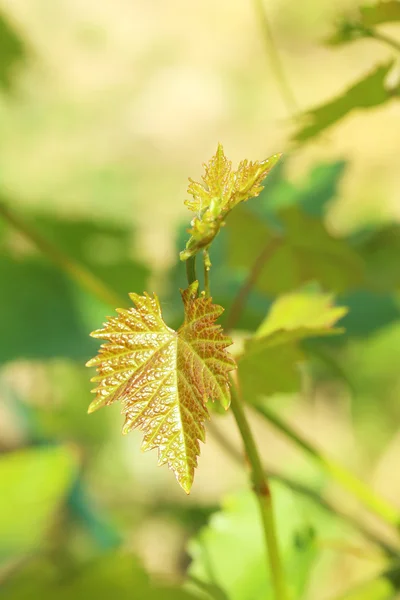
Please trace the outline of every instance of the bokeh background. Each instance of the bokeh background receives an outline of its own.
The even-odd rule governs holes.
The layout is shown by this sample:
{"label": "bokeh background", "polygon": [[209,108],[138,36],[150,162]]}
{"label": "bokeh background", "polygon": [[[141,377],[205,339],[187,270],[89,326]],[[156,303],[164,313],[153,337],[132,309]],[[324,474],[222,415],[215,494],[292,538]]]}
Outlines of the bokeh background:
{"label": "bokeh background", "polygon": [[[352,0],[269,0],[264,2],[285,79],[295,98],[295,107],[285,102],[265,41],[256,3],[243,1],[121,0],[0,0],[0,201],[5,211],[0,214],[0,576],[13,599],[26,594],[25,581],[42,595],[48,571],[65,573],[98,558],[110,567],[110,580],[125,578],[118,570],[127,554],[137,556],[137,573],[126,567],[136,587],[144,569],[164,585],[184,582],[193,541],[224,500],[247,488],[247,472],[218,440],[218,431],[241,453],[241,443],[230,415],[214,415],[191,495],[186,497],[166,467],[157,468],[155,453],[140,453],[140,433],[121,436],[122,419],[118,405],[87,416],[91,385],[85,363],[98,347],[88,336],[129,292],[158,292],[166,319],[174,327],[181,320],[177,287],[184,284],[184,266],[177,261],[191,216],[184,204],[188,176],[198,179],[220,140],[233,164],[244,158],[261,160],[276,152],[284,152],[284,164],[269,188],[276,204],[309,203],[329,234],[360,256],[369,269],[367,277],[344,282],[320,276],[321,268],[255,296],[235,335],[239,339],[263,319],[273,298],[314,279],[351,309],[342,341],[329,347],[330,362],[312,360],[298,392],[270,397],[269,402],[308,439],[341,461],[400,509],[399,357],[400,211],[400,106],[395,97],[367,110],[355,110],[302,144],[293,140],[303,121],[301,113],[330,101],[381,65],[391,63],[387,81],[395,91],[398,80],[395,49],[381,40],[367,38],[334,47],[324,43],[341,20],[357,18],[358,3]],[[318,555],[302,598],[328,599],[378,574],[387,564],[382,551],[354,528],[308,507],[306,521],[316,532]],[[360,515],[373,531],[394,543],[393,531],[365,513],[289,441],[257,416],[250,414],[266,465],[323,491],[349,513]],[[214,294],[228,308],[250,268],[220,251],[215,255]],[[300,511],[295,492],[279,507],[283,524]],[[377,25],[381,33],[400,40],[399,23]],[[233,245],[250,244],[235,222]],[[227,599],[250,600],[264,596],[235,593],[224,592]],[[202,590],[203,598],[221,598],[214,589]],[[361,94],[365,106],[374,86]],[[259,206],[268,204],[268,185]],[[112,292],[96,289],[99,280]],[[240,543],[253,545],[251,534]]]}

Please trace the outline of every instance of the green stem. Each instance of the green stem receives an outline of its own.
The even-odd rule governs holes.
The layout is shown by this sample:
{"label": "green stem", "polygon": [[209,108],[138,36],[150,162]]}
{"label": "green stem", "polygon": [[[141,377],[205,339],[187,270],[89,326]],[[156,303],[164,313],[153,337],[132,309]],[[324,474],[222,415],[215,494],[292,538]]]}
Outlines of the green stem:
{"label": "green stem", "polygon": [[204,288],[206,297],[210,297],[210,279],[209,274],[211,266],[211,264],[209,254],[207,249],[206,248],[203,252],[204,277]]}
{"label": "green stem", "polygon": [[196,255],[189,257],[186,261],[186,273],[187,277],[188,285],[190,285],[195,281],[197,280],[196,273]]}
{"label": "green stem", "polygon": [[91,293],[105,303],[110,305],[114,308],[118,306],[123,307],[127,306],[127,301],[122,298],[112,290],[100,279],[83,266],[78,263],[65,254],[57,247],[43,237],[36,231],[31,226],[2,203],[0,203],[0,214],[9,224],[17,229],[51,260],[64,271],[83,288]]}
{"label": "green stem", "polygon": [[372,38],[376,40],[384,43],[392,48],[398,52],[400,52],[400,42],[394,39],[387,35],[377,31],[376,29],[367,27],[361,24],[359,26],[361,31],[364,32],[365,36]]}
{"label": "green stem", "polygon": [[[379,547],[389,558],[395,558],[399,556],[400,552],[399,548],[390,544],[370,529],[354,516],[344,512],[331,501],[321,495],[319,492],[268,467],[268,469],[264,468],[265,475],[268,479],[277,481],[294,492],[306,497],[326,511],[332,514],[336,517],[349,524],[356,530],[360,532],[364,537]],[[210,422],[207,427],[208,431],[226,453],[236,462],[242,464],[243,462],[241,453],[214,424]]]}
{"label": "green stem", "polygon": [[242,404],[242,402],[232,381],[231,384],[231,408],[242,438],[250,468],[253,489],[258,503],[266,546],[267,562],[267,568],[269,569],[276,600],[286,600],[286,595],[283,571],[280,558],[278,544],[271,493],[267,477],[265,476],[264,471],[258,451],[247,419]]}
{"label": "green stem", "polygon": [[264,41],[274,74],[280,88],[281,94],[290,114],[297,112],[297,104],[293,93],[285,75],[283,67],[274,39],[272,32],[265,10],[263,0],[253,0],[255,9],[264,35],[263,34]]}
{"label": "green stem", "polygon": [[373,33],[371,37],[372,37],[378,41],[380,41],[390,46],[398,52],[400,52],[400,43],[392,38],[384,34],[380,33],[373,29]]}
{"label": "green stem", "polygon": [[290,426],[282,421],[279,417],[264,404],[259,403],[255,405],[256,410],[261,414],[280,431],[283,433],[317,462],[324,471],[330,475],[345,489],[361,502],[365,506],[386,522],[396,527],[400,527],[400,515],[398,510],[388,502],[377,495],[364,483],[339,463],[334,460],[327,457],[321,452],[315,448]]}

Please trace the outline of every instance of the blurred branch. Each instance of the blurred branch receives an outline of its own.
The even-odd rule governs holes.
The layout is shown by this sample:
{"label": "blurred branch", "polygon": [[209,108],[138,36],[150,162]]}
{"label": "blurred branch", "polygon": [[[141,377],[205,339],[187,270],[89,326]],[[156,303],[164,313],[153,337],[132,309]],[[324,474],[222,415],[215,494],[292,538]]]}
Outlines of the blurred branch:
{"label": "blurred branch", "polygon": [[267,567],[269,570],[275,600],[286,600],[287,597],[286,586],[278,542],[273,502],[269,482],[262,465],[260,455],[251,429],[245,413],[243,400],[239,395],[236,387],[231,380],[231,409],[240,433],[248,461],[252,486],[259,508],[266,548],[267,560]]}
{"label": "blurred branch", "polygon": [[326,456],[305,439],[288,424],[281,420],[279,416],[269,409],[265,404],[257,403],[254,407],[256,411],[265,418],[282,433],[315,460],[325,472],[362,503],[366,507],[383,520],[389,524],[399,529],[400,525],[400,514],[397,508],[384,499],[379,496],[366,484],[354,475],[338,462]]}
{"label": "blurred branch", "polygon": [[391,47],[398,52],[400,52],[400,43],[396,40],[385,34],[379,32],[374,29],[371,29],[370,32],[371,32],[369,36],[378,41],[380,41]]}
{"label": "blurred branch", "polygon": [[225,325],[226,330],[233,329],[238,321],[245,306],[250,293],[257,281],[265,264],[272,256],[280,245],[281,241],[280,237],[275,237],[267,243],[255,260],[249,271],[248,275],[234,298],[227,317]]}
{"label": "blurred branch", "polygon": [[65,272],[84,289],[92,294],[105,303],[113,307],[127,307],[127,302],[106,285],[104,282],[92,273],[85,267],[74,260],[67,255],[56,246],[43,237],[18,215],[8,208],[4,203],[0,201],[0,216],[10,225],[19,231],[28,239],[44,254],[55,264]]}
{"label": "blurred branch", "polygon": [[291,115],[297,112],[297,104],[292,90],[287,80],[281,60],[274,39],[269,21],[267,17],[264,5],[263,0],[254,0],[254,5],[256,13],[262,29],[264,41],[268,56],[270,60],[271,66],[279,87],[283,99],[286,105],[288,110]]}
{"label": "blurred branch", "polygon": [[[289,488],[295,492],[308,498],[315,503],[338,518],[346,522],[361,533],[364,537],[382,549],[386,555],[392,558],[398,557],[400,553],[400,548],[396,548],[369,529],[359,520],[355,517],[349,514],[344,512],[329,500],[323,497],[320,493],[305,485],[282,474],[275,470],[269,468],[264,470],[271,480],[275,480]],[[243,464],[243,456],[237,449],[215,425],[212,421],[207,427],[213,438],[236,463]]]}

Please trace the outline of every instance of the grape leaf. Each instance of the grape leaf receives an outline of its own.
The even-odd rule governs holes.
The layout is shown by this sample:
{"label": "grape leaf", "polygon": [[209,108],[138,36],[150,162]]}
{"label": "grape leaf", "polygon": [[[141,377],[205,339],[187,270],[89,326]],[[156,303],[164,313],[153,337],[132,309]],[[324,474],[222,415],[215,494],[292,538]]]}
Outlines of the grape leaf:
{"label": "grape leaf", "polygon": [[43,543],[43,539],[52,523],[56,512],[62,501],[71,488],[77,475],[77,457],[72,449],[61,446],[34,448],[2,455],[0,459],[0,478],[2,486],[2,493],[0,497],[0,558],[16,555],[34,550]]}
{"label": "grape leaf", "polygon": [[244,397],[250,402],[260,396],[275,393],[285,393],[297,391],[300,381],[300,372],[297,365],[304,359],[304,355],[298,343],[301,339],[330,335],[341,331],[332,328],[338,320],[346,314],[347,308],[333,306],[332,297],[326,294],[312,294],[300,291],[295,293],[284,295],[274,302],[266,318],[261,324],[253,337],[245,345],[244,353],[238,359],[238,373]]}
{"label": "grape leaf", "polygon": [[340,95],[331,101],[308,111],[302,116],[305,122],[304,126],[300,127],[293,137],[293,141],[303,142],[312,138],[342,119],[355,109],[364,109],[378,106],[388,101],[392,98],[399,95],[400,90],[398,86],[394,89],[390,89],[385,83],[386,78],[393,65],[393,61],[378,66],[370,73],[358,81]]}
{"label": "grape leaf", "polygon": [[192,195],[194,199],[185,202],[188,207],[198,214],[192,219],[190,232],[191,236],[186,245],[186,249],[180,254],[181,260],[186,260],[197,253],[200,249],[208,248],[224,223],[224,219],[236,205],[260,194],[263,189],[262,182],[278,161],[281,155],[277,154],[262,162],[254,162],[246,160],[241,161],[236,171],[232,171],[231,162],[226,159],[222,145],[219,144],[215,155],[205,167],[204,183],[197,183],[190,179],[188,193]]}
{"label": "grape leaf", "polygon": [[236,365],[225,349],[232,343],[215,322],[223,311],[222,307],[212,304],[211,298],[197,297],[198,282],[194,282],[189,288],[181,292],[185,311],[185,321],[177,333],[168,327],[162,318],[159,302],[156,296],[129,294],[136,308],[126,309],[117,309],[118,316],[109,318],[103,328],[92,333],[92,337],[104,339],[108,342],[102,345],[98,355],[86,364],[97,367],[98,375],[91,380],[100,384],[95,388],[96,397],[89,408],[89,412],[118,400],[122,400],[125,417],[124,434],[137,427],[144,432],[143,450],[158,448],[158,461],[160,465],[167,463],[174,473],[181,487],[189,494],[199,453],[199,440],[205,441],[204,421],[210,417],[206,405],[208,399],[220,401],[223,406],[228,407],[230,398],[227,374]]}

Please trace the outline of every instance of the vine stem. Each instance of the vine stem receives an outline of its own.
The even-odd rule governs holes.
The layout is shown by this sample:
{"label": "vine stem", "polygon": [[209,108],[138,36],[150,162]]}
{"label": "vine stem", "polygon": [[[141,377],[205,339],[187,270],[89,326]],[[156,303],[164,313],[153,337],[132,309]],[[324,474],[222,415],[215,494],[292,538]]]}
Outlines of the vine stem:
{"label": "vine stem", "polygon": [[387,523],[398,528],[400,527],[400,514],[398,510],[388,502],[376,494],[364,483],[339,463],[325,455],[314,447],[297,432],[279,417],[264,404],[256,403],[255,409],[288,438],[292,440],[297,446],[301,448],[318,463],[320,467],[356,498],[366,507]]}
{"label": "vine stem", "polygon": [[209,274],[211,266],[211,263],[208,251],[206,248],[203,252],[203,256],[204,276],[204,285],[205,295],[207,298],[210,297],[210,279]]}
{"label": "vine stem", "polygon": [[287,80],[279,54],[275,43],[270,24],[265,11],[263,0],[253,0],[255,10],[257,15],[263,32],[263,36],[268,56],[270,60],[273,71],[281,92],[282,97],[290,114],[297,112],[297,104],[291,88]]}
{"label": "vine stem", "polygon": [[186,263],[186,272],[188,284],[190,286],[193,282],[197,280],[196,273],[196,255],[190,257],[185,261]]}
{"label": "vine stem", "polygon": [[400,52],[400,42],[387,35],[377,31],[376,29],[364,26],[365,25],[359,24],[360,30],[364,32],[366,36],[381,42],[391,47],[398,52]]}
{"label": "vine stem", "polygon": [[[277,481],[294,492],[307,498],[326,511],[350,525],[383,551],[388,557],[393,558],[398,557],[400,551],[398,547],[388,542],[370,529],[362,522],[357,517],[345,512],[340,508],[335,505],[332,501],[321,495],[319,491],[313,489],[273,469],[264,467],[264,473],[269,480]],[[214,425],[212,421],[208,424],[208,430],[214,439],[232,460],[242,465],[244,459],[234,443],[230,441],[222,431]]]}
{"label": "vine stem", "polygon": [[270,573],[276,600],[287,600],[283,571],[279,551],[272,497],[268,479],[265,474],[257,447],[240,398],[235,384],[232,381],[231,390],[231,408],[243,441],[247,458],[250,466],[250,471],[253,488],[258,504],[263,528],[263,532],[266,545],[267,563],[267,567]]}
{"label": "vine stem", "polygon": [[53,244],[43,237],[36,231],[24,220],[0,202],[0,215],[12,226],[19,231],[37,247],[42,252],[81,286],[105,303],[113,307],[120,306],[121,308],[126,307],[128,303],[111,289],[100,279],[85,267],[72,259]]}

